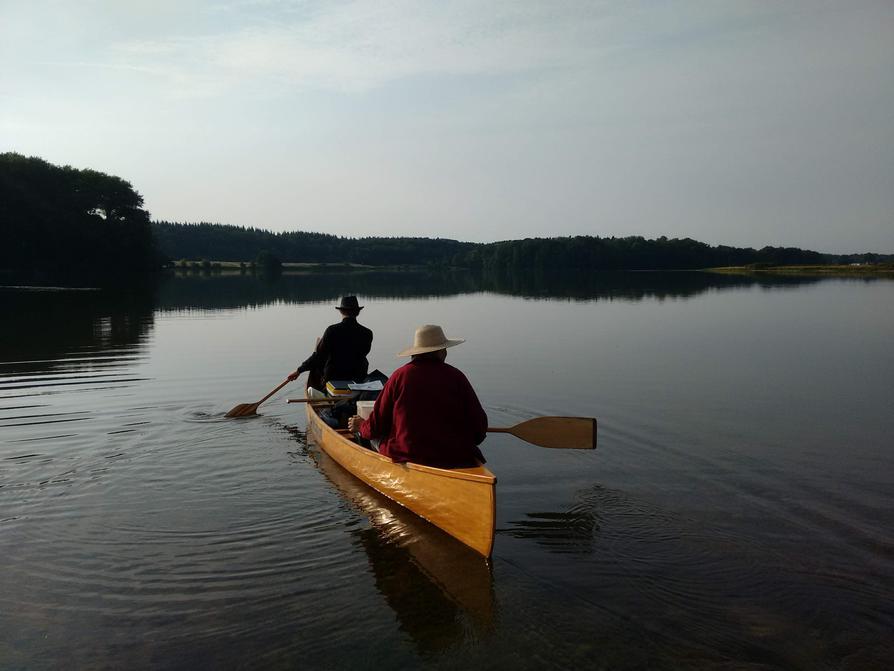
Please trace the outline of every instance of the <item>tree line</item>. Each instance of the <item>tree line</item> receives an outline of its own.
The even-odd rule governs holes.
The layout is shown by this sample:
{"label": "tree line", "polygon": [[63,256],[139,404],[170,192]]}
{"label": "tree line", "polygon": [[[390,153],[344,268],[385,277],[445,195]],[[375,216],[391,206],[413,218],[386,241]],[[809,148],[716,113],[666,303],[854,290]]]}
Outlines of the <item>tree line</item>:
{"label": "tree line", "polygon": [[253,227],[248,228],[204,222],[193,224],[159,221],[153,223],[153,230],[161,250],[172,259],[207,259],[248,262],[253,260],[266,250],[285,262],[327,263],[336,264],[348,263],[368,265],[429,265],[447,262],[455,256],[473,248],[475,244],[437,238],[364,237],[360,238],[341,237],[329,234],[298,231],[288,232],[275,232]]}
{"label": "tree line", "polygon": [[710,245],[692,239],[584,236],[522,239],[488,243],[474,243],[442,238],[402,237],[345,237],[305,231],[274,232],[261,228],[203,223],[151,222],[139,193],[124,179],[93,170],[53,165],[42,159],[4,152],[0,159],[0,271],[53,279],[85,274],[114,276],[151,270],[180,259],[249,262],[278,268],[280,261],[325,264],[356,264],[374,266],[426,266],[466,268],[485,272],[575,270],[661,270],[754,265],[792,265],[892,261],[894,255],[830,255],[789,247],[742,248]]}
{"label": "tree line", "polygon": [[688,238],[668,238],[646,239],[639,236],[615,237],[575,236],[556,238],[538,238],[498,242],[479,246],[454,258],[454,264],[484,270],[501,270],[519,268],[547,270],[552,268],[566,270],[673,270],[758,264],[773,265],[809,265],[829,262],[826,254],[795,248],[765,247],[761,249],[714,246]]}
{"label": "tree line", "polygon": [[78,274],[114,274],[152,270],[159,265],[149,215],[143,208],[143,200],[128,181],[95,170],[56,166],[42,159],[14,153],[1,153],[0,158],[0,270],[45,278],[61,278]]}
{"label": "tree line", "polygon": [[438,238],[369,237],[353,238],[306,232],[273,232],[259,228],[247,228],[203,222],[195,224],[162,221],[152,224],[159,246],[171,259],[207,259],[249,262],[267,249],[283,262],[336,264],[349,263],[377,266],[411,265],[468,268],[485,271],[522,270],[669,270],[752,265],[810,265],[832,263],[871,262],[885,259],[880,255],[832,255],[790,247],[742,248],[722,245],[714,246],[688,238],[599,237],[589,236],[534,238],[487,243],[474,243]]}

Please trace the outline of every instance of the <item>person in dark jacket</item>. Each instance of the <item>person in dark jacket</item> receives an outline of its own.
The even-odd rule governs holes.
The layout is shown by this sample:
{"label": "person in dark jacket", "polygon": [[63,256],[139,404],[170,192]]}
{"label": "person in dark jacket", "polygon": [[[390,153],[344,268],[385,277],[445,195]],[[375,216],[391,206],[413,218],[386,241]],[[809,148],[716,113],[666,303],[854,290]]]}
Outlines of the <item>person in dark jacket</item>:
{"label": "person in dark jacket", "polygon": [[359,381],[365,378],[368,372],[368,362],[366,355],[370,352],[373,335],[372,331],[357,322],[357,317],[362,309],[355,296],[344,296],[336,308],[342,315],[341,322],[329,326],[319,340],[315,350],[296,370],[288,375],[289,380],[295,380],[302,372],[311,371],[311,381],[314,371],[318,372],[321,379],[316,382],[322,390],[328,380],[338,380]]}
{"label": "person in dark jacket", "polygon": [[401,352],[397,356],[412,356],[412,361],[394,371],[377,398],[371,414],[366,420],[356,415],[349,419],[348,428],[365,439],[379,442],[376,449],[396,462],[409,462],[446,468],[475,466],[486,461],[478,447],[487,435],[487,416],[466,376],[456,368],[445,363],[447,348],[463,343],[464,339],[448,339],[439,325],[424,325],[416,330],[413,346]]}

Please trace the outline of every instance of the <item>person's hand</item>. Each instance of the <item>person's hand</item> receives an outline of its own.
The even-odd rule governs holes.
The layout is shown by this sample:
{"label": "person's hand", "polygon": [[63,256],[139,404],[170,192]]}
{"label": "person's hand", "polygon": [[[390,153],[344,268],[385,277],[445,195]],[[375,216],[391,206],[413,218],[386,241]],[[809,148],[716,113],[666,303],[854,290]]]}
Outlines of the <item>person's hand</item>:
{"label": "person's hand", "polygon": [[298,377],[300,375],[300,371],[296,370],[288,375],[287,378],[290,381],[295,381]]}
{"label": "person's hand", "polygon": [[360,428],[364,420],[358,415],[354,415],[348,419],[348,426],[349,430],[353,433],[360,433]]}

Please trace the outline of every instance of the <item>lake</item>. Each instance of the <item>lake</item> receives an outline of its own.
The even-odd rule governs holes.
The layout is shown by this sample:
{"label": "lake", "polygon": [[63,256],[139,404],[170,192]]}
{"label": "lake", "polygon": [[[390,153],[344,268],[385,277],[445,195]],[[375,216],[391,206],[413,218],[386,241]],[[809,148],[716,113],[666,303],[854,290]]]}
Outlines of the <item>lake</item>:
{"label": "lake", "polygon": [[[407,271],[292,275],[269,279],[237,276],[170,275],[157,285],[101,291],[0,290],[0,553],[0,669],[109,668],[334,668],[889,669],[894,661],[894,283],[885,279],[748,278],[697,273],[653,273],[480,277]],[[497,479],[497,529],[490,563],[359,483],[306,440],[304,409],[284,401],[302,395],[300,382],[285,388],[249,419],[224,419],[231,406],[260,399],[309,354],[316,337],[338,317],[333,307],[343,294],[357,294],[365,308],[359,320],[375,332],[370,366],[389,374],[403,362],[394,353],[409,345],[416,325],[433,322],[468,342],[448,351],[448,362],[466,372],[495,427],[542,415],[596,416],[600,423],[596,451],[549,450],[495,433],[481,447]]]}

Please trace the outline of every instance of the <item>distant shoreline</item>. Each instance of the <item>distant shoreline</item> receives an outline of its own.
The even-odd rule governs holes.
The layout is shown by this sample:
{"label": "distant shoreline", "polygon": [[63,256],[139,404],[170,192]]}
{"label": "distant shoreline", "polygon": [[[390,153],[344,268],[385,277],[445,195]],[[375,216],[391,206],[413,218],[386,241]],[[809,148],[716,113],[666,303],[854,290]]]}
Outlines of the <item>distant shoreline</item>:
{"label": "distant shoreline", "polygon": [[[742,266],[712,267],[700,269],[648,270],[595,270],[592,272],[703,272],[732,275],[788,275],[811,276],[865,276],[894,275],[894,263],[874,264],[784,265],[769,265],[757,264]],[[393,264],[375,265],[352,263],[282,262],[280,272],[284,274],[330,272],[401,271],[416,271],[432,269],[424,265],[415,265]],[[200,273],[235,274],[251,274],[258,271],[252,268],[251,264],[234,261],[187,261],[188,265],[176,263],[166,270],[184,274]],[[442,268],[442,270],[467,271],[469,268],[455,267]]]}
{"label": "distant shoreline", "polygon": [[[427,267],[422,265],[387,264],[383,265],[374,265],[345,262],[336,263],[332,262],[282,262],[279,267],[279,271],[284,274],[316,272],[341,272],[395,270],[419,270]],[[188,260],[185,265],[178,261],[163,270],[186,274],[207,272],[231,274],[249,274],[261,272],[253,263],[234,261],[194,261]]]}
{"label": "distant shoreline", "polygon": [[845,265],[807,265],[773,266],[754,265],[707,268],[706,272],[725,274],[749,275],[758,274],[785,275],[825,276],[859,276],[894,275],[894,264],[849,264]]}

